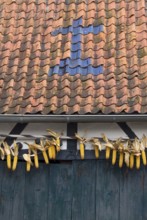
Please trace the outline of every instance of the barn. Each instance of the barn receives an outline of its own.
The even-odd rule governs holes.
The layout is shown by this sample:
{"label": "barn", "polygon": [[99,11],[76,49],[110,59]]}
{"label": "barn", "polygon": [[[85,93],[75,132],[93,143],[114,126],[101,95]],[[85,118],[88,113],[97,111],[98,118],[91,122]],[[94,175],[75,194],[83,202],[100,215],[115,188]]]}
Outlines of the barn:
{"label": "barn", "polygon": [[0,0],[0,159],[0,220],[130,220],[147,220],[147,172],[146,168],[147,126],[147,6],[146,0]]}

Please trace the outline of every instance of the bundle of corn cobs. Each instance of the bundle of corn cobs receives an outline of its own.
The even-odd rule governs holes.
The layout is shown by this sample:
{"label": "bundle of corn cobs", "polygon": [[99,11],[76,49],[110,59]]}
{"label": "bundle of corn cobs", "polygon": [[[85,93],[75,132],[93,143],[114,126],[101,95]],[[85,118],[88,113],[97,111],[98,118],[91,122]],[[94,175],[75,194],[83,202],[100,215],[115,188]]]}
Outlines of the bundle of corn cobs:
{"label": "bundle of corn cobs", "polygon": [[[26,162],[26,169],[29,173],[31,166],[33,163],[31,159],[33,156],[34,160],[34,164],[36,168],[39,168],[38,151],[41,151],[45,162],[47,164],[49,164],[49,159],[56,159],[56,153],[60,151],[60,135],[55,132],[51,131],[53,130],[47,129],[48,132],[51,137],[51,138],[49,141],[48,139],[44,140],[39,140],[41,139],[36,140],[34,144],[30,144],[26,143],[28,146],[28,154],[23,154],[23,157]],[[32,152],[33,154],[30,153]]]}
{"label": "bundle of corn cobs", "polygon": [[[56,153],[60,151],[60,135],[48,129],[49,130],[47,130],[51,138],[49,139],[43,140],[38,139],[33,143],[31,144],[26,142],[24,143],[28,145],[28,152],[27,154],[23,154],[23,157],[26,162],[26,170],[29,172],[31,168],[31,166],[35,165],[36,168],[39,168],[38,152],[41,152],[43,156],[44,160],[46,164],[49,164],[49,159],[56,159]],[[19,153],[22,147],[22,144],[20,143],[16,143],[16,141],[15,140],[12,147],[11,147],[4,141],[2,141],[0,145],[0,155],[2,160],[4,160],[6,156],[7,165],[8,169],[16,170],[16,166],[17,167]]]}
{"label": "bundle of corn cobs", "polygon": [[140,168],[141,160],[142,158],[142,162],[145,166],[147,163],[146,154],[145,150],[147,147],[147,138],[144,134],[142,138],[142,139],[135,138],[134,140],[123,140],[120,138],[114,141],[108,139],[104,133],[102,136],[103,141],[102,142],[97,138],[86,139],[82,137],[81,137],[77,134],[75,134],[75,135],[79,142],[79,147],[81,159],[84,159],[85,151],[85,146],[87,142],[93,143],[92,144],[93,148],[95,152],[95,157],[98,158],[99,156],[99,152],[103,149],[105,149],[105,155],[106,159],[109,159],[112,153],[112,165],[116,164],[117,160],[117,156],[118,158],[118,162],[120,169],[123,165],[124,162],[128,167],[132,169],[135,165],[138,170]]}
{"label": "bundle of corn cobs", "polygon": [[[130,168],[136,167],[138,169],[140,168],[141,160],[144,165],[147,165],[146,153],[145,150],[147,147],[147,138],[144,134],[141,139],[136,138],[133,140],[124,140],[120,138],[113,140],[108,139],[105,134],[102,134],[102,138],[93,138],[87,139],[83,137],[82,138],[79,134],[75,134],[75,136],[79,142],[79,147],[81,160],[85,158],[85,148],[88,141],[92,145],[95,153],[95,157],[99,159],[100,151],[105,150],[105,156],[107,160],[112,156],[112,165],[116,164],[118,158],[118,162],[120,169],[124,163]],[[23,157],[26,162],[26,169],[28,173],[33,165],[37,168],[39,168],[39,163],[38,154],[42,154],[43,157],[46,164],[49,164],[49,160],[56,160],[56,155],[60,150],[60,141],[61,135],[49,129],[48,128],[48,132],[51,139],[37,139],[32,143],[26,143],[28,147],[28,153],[23,155]],[[8,170],[9,169],[15,170],[17,166],[19,153],[22,147],[21,143],[14,141],[13,145],[11,148],[5,141],[1,141],[0,146],[0,155],[2,160],[6,158]]]}

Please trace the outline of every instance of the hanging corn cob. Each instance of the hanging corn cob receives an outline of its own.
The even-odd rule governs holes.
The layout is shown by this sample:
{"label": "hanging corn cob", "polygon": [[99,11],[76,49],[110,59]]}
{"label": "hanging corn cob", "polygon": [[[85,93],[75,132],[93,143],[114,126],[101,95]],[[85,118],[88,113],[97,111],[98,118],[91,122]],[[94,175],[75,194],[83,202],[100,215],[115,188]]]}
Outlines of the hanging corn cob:
{"label": "hanging corn cob", "polygon": [[126,156],[125,161],[126,164],[131,170],[134,166],[134,151],[132,147],[132,141],[130,140],[129,139],[126,143],[125,147],[124,151],[125,149],[125,158]]}
{"label": "hanging corn cob", "polygon": [[50,140],[46,140],[46,147],[48,150],[48,155],[50,159],[54,159],[55,161],[56,157],[56,146],[55,148],[56,144],[56,140],[54,139]]}
{"label": "hanging corn cob", "polygon": [[112,150],[112,165],[114,165],[116,163],[117,151],[115,148]]}
{"label": "hanging corn cob", "polygon": [[120,142],[118,147],[119,155],[119,167],[122,168],[124,159],[124,146],[122,142]]}
{"label": "hanging corn cob", "polygon": [[145,150],[147,146],[147,138],[144,134],[141,140],[141,144],[140,142],[141,146],[140,147],[142,159],[144,165],[147,165],[146,153]]}
{"label": "hanging corn cob", "polygon": [[102,146],[98,138],[93,138],[88,141],[92,142],[92,145],[94,149],[95,153],[95,156],[98,160],[99,156],[99,150],[100,152],[102,150]]}
{"label": "hanging corn cob", "polygon": [[48,164],[49,164],[49,161],[48,156],[45,149],[44,151],[43,149],[42,153],[44,158],[45,163]]}
{"label": "hanging corn cob", "polygon": [[60,148],[61,143],[60,145],[60,137],[61,135],[49,129],[47,129],[48,132],[50,136],[54,139],[55,139],[55,144],[56,150],[58,153],[61,149]]}
{"label": "hanging corn cob", "polygon": [[30,144],[26,143],[31,151],[32,153],[33,151],[34,160],[34,164],[36,168],[39,168],[38,152],[37,154],[37,152],[38,150],[43,151],[42,147],[39,145],[35,143],[34,144]]}
{"label": "hanging corn cob", "polygon": [[5,158],[5,152],[3,146],[4,148],[4,146],[3,142],[0,142],[0,156],[3,161]]}
{"label": "hanging corn cob", "polygon": [[13,147],[13,153],[14,157],[13,160],[12,169],[13,171],[16,170],[17,165],[18,161],[18,157],[19,151],[22,147],[22,144],[20,143],[16,143],[14,140]]}
{"label": "hanging corn cob", "polygon": [[32,167],[33,165],[33,164],[31,160],[31,151],[29,147],[28,152],[28,154],[23,154],[23,157],[26,162],[26,171],[29,172],[30,172],[31,165]]}
{"label": "hanging corn cob", "polygon": [[81,137],[77,134],[75,134],[75,136],[79,141],[79,142],[80,156],[82,160],[85,158],[85,144],[87,141],[85,138]]}
{"label": "hanging corn cob", "polygon": [[127,167],[129,168],[130,166],[130,152],[129,147],[130,149],[129,145],[130,147],[129,143],[130,145],[129,141],[124,141],[123,144],[124,157],[124,161]]}
{"label": "hanging corn cob", "polygon": [[130,168],[131,170],[134,166],[134,155],[133,151],[130,155]]}
{"label": "hanging corn cob", "polygon": [[45,145],[45,141],[44,140],[36,139],[35,142],[39,147],[38,150],[41,150],[44,160],[46,164],[49,164],[49,161],[48,156],[46,152],[47,148]]}
{"label": "hanging corn cob", "polygon": [[40,147],[41,146],[35,143],[32,145],[31,146],[31,151],[33,152],[34,156],[34,164],[36,168],[39,168],[39,165],[38,154],[37,150],[41,150],[42,152],[42,148]]}
{"label": "hanging corn cob", "polygon": [[4,150],[4,151],[6,155],[7,165],[8,169],[11,169],[11,152],[12,154],[10,146],[5,142],[3,142]]}
{"label": "hanging corn cob", "polygon": [[134,150],[134,154],[136,157],[136,169],[139,169],[140,167],[140,155],[141,157],[140,146],[141,146],[139,140],[136,138],[135,138],[132,144],[133,150]]}
{"label": "hanging corn cob", "polygon": [[[117,140],[112,142],[113,147],[112,152],[112,164],[113,166],[116,162],[117,156],[117,152],[120,147],[121,139],[120,138],[118,139]],[[120,161],[120,165],[122,166],[123,160],[122,162],[123,156],[122,158],[123,154],[122,153],[120,159],[119,157]]]}
{"label": "hanging corn cob", "polygon": [[124,153],[124,160],[127,167],[130,167],[130,153],[126,150]]}
{"label": "hanging corn cob", "polygon": [[[106,159],[109,159],[110,157],[110,153],[111,149],[114,149],[114,147],[112,143],[112,142],[109,141],[105,134],[102,134],[102,137],[105,143],[104,145],[106,148]],[[115,155],[114,154],[114,156],[115,156]]]}

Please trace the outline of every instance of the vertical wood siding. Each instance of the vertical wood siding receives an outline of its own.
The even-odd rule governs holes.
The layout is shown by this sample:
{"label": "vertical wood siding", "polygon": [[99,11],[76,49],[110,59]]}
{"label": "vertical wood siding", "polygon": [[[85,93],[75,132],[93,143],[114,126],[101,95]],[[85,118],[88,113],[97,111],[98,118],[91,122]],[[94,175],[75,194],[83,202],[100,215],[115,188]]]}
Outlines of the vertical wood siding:
{"label": "vertical wood siding", "polygon": [[138,220],[147,219],[147,172],[146,168],[142,166],[140,170],[128,170],[125,166],[122,170],[116,166],[112,166],[110,161],[100,160],[90,160],[86,161],[74,161],[63,163],[51,164],[48,166],[41,162],[39,170],[33,168],[30,173],[25,173],[25,162],[19,162],[16,172],[12,172],[7,169],[5,162],[0,162],[0,219],[9,220],[79,220]]}

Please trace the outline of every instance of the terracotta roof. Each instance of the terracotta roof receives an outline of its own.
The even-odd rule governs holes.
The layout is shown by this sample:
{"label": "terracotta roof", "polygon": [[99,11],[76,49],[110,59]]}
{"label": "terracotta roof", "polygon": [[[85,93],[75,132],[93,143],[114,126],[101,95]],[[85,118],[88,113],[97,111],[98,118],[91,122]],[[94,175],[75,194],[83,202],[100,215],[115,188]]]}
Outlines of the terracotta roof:
{"label": "terracotta roof", "polygon": [[0,113],[6,114],[15,113],[24,114],[28,113],[55,114],[83,114],[90,113],[94,114],[101,113],[147,113],[147,5],[146,0],[0,0]]}

